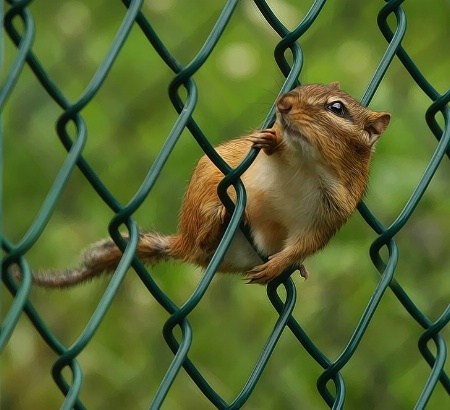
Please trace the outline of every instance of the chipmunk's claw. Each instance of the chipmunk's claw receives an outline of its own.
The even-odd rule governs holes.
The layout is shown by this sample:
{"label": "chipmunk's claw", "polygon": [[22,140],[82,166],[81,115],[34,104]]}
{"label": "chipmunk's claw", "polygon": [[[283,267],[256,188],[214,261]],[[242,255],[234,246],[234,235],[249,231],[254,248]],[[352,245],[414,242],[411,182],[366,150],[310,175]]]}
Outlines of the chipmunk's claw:
{"label": "chipmunk's claw", "polygon": [[300,276],[304,278],[306,280],[308,280],[309,276],[309,273],[304,265],[302,265],[304,264],[300,265],[299,270]]}
{"label": "chipmunk's claw", "polygon": [[255,283],[265,285],[276,277],[282,272],[275,270],[270,262],[268,262],[261,265],[255,267],[249,271],[246,277],[249,281],[248,283],[254,284]]}
{"label": "chipmunk's claw", "polygon": [[[270,263],[270,256],[269,261],[264,264],[256,266],[247,273],[246,278],[248,280],[247,284],[260,284],[265,285],[281,274],[284,270],[279,270]],[[309,276],[309,274],[305,266],[302,264],[298,269],[301,277],[307,280]]]}

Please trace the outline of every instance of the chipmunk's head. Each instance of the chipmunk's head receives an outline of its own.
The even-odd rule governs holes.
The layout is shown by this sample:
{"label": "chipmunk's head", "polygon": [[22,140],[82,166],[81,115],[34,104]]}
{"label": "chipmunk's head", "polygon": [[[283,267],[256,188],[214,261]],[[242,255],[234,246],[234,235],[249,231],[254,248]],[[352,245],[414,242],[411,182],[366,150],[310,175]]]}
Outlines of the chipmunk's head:
{"label": "chipmunk's head", "polygon": [[363,106],[355,99],[340,89],[339,83],[335,82],[328,85],[313,84],[301,86],[281,96],[277,102],[277,123],[287,144],[295,149],[327,163],[334,163],[338,165],[349,160],[369,163],[372,151],[376,142],[386,129],[390,121],[390,114],[385,112],[375,112]]}

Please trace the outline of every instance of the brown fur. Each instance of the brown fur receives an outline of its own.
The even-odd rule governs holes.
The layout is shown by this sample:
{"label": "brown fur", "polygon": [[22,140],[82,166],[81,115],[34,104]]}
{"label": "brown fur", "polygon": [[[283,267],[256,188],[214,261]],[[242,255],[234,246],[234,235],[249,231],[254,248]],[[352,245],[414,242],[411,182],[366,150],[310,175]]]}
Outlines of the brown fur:
{"label": "brown fur", "polygon": [[[236,237],[219,270],[223,272],[247,272],[247,277],[251,282],[266,283],[282,273],[288,267],[296,265],[306,277],[303,261],[326,245],[330,239],[354,211],[365,192],[374,144],[389,124],[389,113],[376,113],[360,105],[358,101],[339,89],[338,82],[327,86],[315,84],[299,87],[280,97],[277,102],[277,119],[272,129],[259,131],[218,146],[217,151],[232,168],[238,166],[252,146],[263,150],[241,178],[247,191],[247,204],[244,221],[249,225],[255,243],[261,254],[270,259],[265,263],[258,263],[259,257],[246,248],[246,243]],[[224,232],[230,217],[217,196],[217,187],[224,176],[207,157],[203,156],[198,163],[186,192],[180,216],[178,234],[169,236],[153,232],[142,232],[136,254],[144,262],[152,265],[171,258],[182,260],[204,267],[208,264]],[[110,239],[95,245],[86,253],[80,268],[59,272],[37,273],[34,278],[36,285],[52,287],[68,287],[87,280],[104,272],[113,272],[123,255]],[[345,110],[337,114],[332,110],[344,104]],[[228,194],[236,201],[236,194],[231,186]]]}

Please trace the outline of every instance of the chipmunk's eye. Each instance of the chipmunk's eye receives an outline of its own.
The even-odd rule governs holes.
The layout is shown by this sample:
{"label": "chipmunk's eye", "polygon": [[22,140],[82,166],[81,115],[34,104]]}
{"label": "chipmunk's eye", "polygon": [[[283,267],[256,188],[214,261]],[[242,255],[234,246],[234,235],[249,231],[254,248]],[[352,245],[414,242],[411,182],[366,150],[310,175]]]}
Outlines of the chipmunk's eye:
{"label": "chipmunk's eye", "polygon": [[326,104],[325,107],[328,110],[332,112],[332,113],[341,117],[345,117],[347,114],[347,110],[344,104],[340,101],[334,101]]}

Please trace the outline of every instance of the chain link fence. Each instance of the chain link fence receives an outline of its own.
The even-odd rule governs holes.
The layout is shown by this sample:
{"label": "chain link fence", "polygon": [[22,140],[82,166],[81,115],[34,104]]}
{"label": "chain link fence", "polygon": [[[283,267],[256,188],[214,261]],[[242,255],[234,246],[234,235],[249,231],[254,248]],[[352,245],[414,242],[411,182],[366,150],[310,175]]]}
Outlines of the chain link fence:
{"label": "chain link fence", "polygon": [[[239,225],[245,206],[245,190],[239,179],[258,154],[255,150],[250,151],[239,167],[231,169],[214,150],[207,135],[194,117],[198,103],[203,98],[193,77],[204,67],[233,17],[239,1],[231,0],[225,2],[206,39],[196,55],[183,65],[169,49],[155,31],[151,18],[143,10],[143,1],[124,0],[124,15],[109,49],[82,94],[73,101],[64,93],[33,49],[34,39],[40,34],[33,17],[33,11],[40,6],[38,1],[8,1],[4,5],[3,31],[15,45],[14,60],[4,73],[0,96],[1,111],[8,108],[8,99],[14,92],[24,70],[31,70],[45,92],[62,110],[56,124],[56,133],[67,154],[41,207],[26,233],[16,242],[3,235],[2,279],[5,287],[13,297],[2,313],[0,341],[0,351],[4,350],[13,335],[20,317],[26,315],[42,339],[57,356],[52,369],[53,380],[64,395],[63,408],[85,409],[91,407],[79,398],[83,383],[83,368],[78,358],[94,337],[120,290],[127,271],[133,267],[147,293],[170,315],[163,327],[164,338],[174,355],[154,395],[147,398],[153,409],[162,407],[173,384],[183,368],[210,404],[220,409],[238,409],[245,404],[254,390],[283,333],[291,332],[300,349],[304,349],[323,370],[317,380],[317,390],[328,408],[343,409],[348,389],[343,372],[346,365],[354,358],[381,301],[389,288],[410,319],[424,328],[417,342],[424,361],[429,365],[429,375],[415,401],[415,409],[424,409],[438,385],[450,394],[450,381],[444,367],[447,356],[446,342],[442,333],[450,319],[450,304],[435,321],[427,317],[394,277],[399,259],[399,248],[394,238],[410,219],[443,159],[450,154],[450,112],[449,108],[450,90],[440,94],[421,72],[402,45],[406,31],[407,14],[402,7],[403,1],[380,2],[377,20],[380,32],[386,41],[385,51],[370,79],[360,101],[368,106],[393,61],[399,61],[429,101],[425,117],[437,144],[424,172],[407,202],[389,226],[384,226],[363,202],[358,210],[376,236],[370,248],[370,257],[380,276],[375,289],[344,348],[334,360],[325,354],[299,323],[294,312],[297,296],[296,286],[287,271],[280,280],[267,285],[267,296],[277,314],[277,318],[248,378],[232,400],[225,400],[213,386],[205,372],[188,357],[195,335],[189,319],[207,293],[221,258]],[[199,146],[225,175],[221,188],[221,196],[230,210],[233,206],[227,199],[226,190],[231,184],[237,189],[237,202],[233,215],[216,254],[190,296],[179,306],[159,286],[152,275],[133,255],[140,235],[134,216],[152,191],[164,167],[185,130],[189,132]],[[77,169],[83,174],[85,184],[89,184],[114,215],[109,224],[109,234],[123,251],[123,258],[85,326],[72,345],[66,346],[42,317],[30,299],[32,268],[27,260],[27,254],[36,244],[50,220],[70,178]],[[154,53],[173,73],[168,89],[169,98],[178,115],[160,151],[131,200],[124,204],[114,195],[83,154],[87,143],[89,126],[82,112],[89,104],[93,104],[132,30],[141,30],[148,43],[148,53]],[[276,63],[285,80],[279,88],[279,95],[297,86],[304,63],[302,41],[319,17],[327,13],[326,0],[314,0],[294,29],[288,29],[267,1],[253,0],[260,16],[279,38],[273,53]],[[23,283],[17,284],[8,274],[8,266],[18,262],[24,274]],[[262,128],[268,127],[274,120],[274,105],[269,110]],[[128,232],[130,239],[128,244],[120,237],[119,228]]]}

